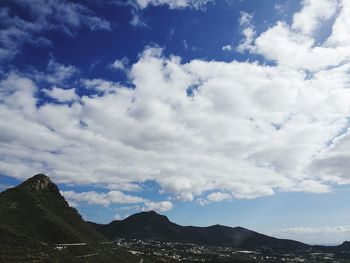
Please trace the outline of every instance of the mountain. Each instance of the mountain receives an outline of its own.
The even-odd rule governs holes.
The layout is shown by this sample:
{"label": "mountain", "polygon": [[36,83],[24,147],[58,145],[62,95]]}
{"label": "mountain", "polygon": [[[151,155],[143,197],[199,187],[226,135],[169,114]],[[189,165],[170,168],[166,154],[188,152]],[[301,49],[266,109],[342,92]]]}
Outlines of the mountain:
{"label": "mountain", "polygon": [[150,212],[142,212],[131,216],[123,220],[117,220],[105,225],[90,223],[98,232],[111,239],[120,237],[123,238],[148,239],[164,241],[191,243],[204,245],[223,246],[228,246],[246,249],[265,248],[269,248],[277,250],[304,250],[311,247],[303,243],[291,240],[273,238],[241,227],[230,227],[219,225],[215,225],[207,227],[181,226],[171,222],[166,216],[160,215],[153,211]]}
{"label": "mountain", "polygon": [[[64,198],[60,193],[58,188],[48,177],[43,174],[38,174],[15,187],[0,193],[0,262],[80,262],[75,255],[95,254],[100,243],[108,241],[108,239],[96,231],[95,229],[85,222],[75,208],[70,207]],[[76,247],[69,249],[65,249],[60,252],[55,248],[56,244],[62,243],[86,243],[86,245]],[[108,257],[97,255],[92,262],[113,262]],[[118,262],[131,262],[121,260]]]}
{"label": "mountain", "polygon": [[[321,246],[310,246],[297,241],[273,238],[241,227],[230,227],[219,225],[205,227],[181,226],[171,222],[165,215],[160,215],[153,211],[137,213],[123,220],[113,221],[106,225],[102,225],[84,221],[76,209],[71,207],[60,193],[58,188],[46,175],[38,174],[19,185],[0,193],[0,262],[82,262],[107,263],[115,262],[126,263],[141,262],[145,263],[166,262],[175,262],[173,256],[170,252],[165,253],[170,261],[164,261],[164,257],[157,258],[161,252],[165,255],[162,247],[158,252],[150,253],[147,246],[136,252],[127,246],[124,248],[111,243],[110,239],[121,237],[128,238],[188,243],[203,245],[220,246],[252,250],[257,249],[272,253],[297,251],[306,254],[310,252],[336,253],[348,259],[350,254],[350,242],[345,242],[338,246],[329,247]],[[62,243],[81,244],[77,246],[61,246],[61,250],[56,248]],[[135,255],[130,254],[126,249],[132,250]],[[216,258],[209,262],[218,262]],[[250,261],[233,261],[237,262],[252,262]]]}
{"label": "mountain", "polygon": [[50,178],[42,174],[38,174],[24,182],[17,187],[8,189],[0,194],[0,221],[2,226],[7,226],[16,232],[24,234],[34,239],[47,243],[73,243],[99,241],[107,240],[87,224],[84,221],[75,208],[71,208],[60,193],[58,188],[55,184],[51,182]]}

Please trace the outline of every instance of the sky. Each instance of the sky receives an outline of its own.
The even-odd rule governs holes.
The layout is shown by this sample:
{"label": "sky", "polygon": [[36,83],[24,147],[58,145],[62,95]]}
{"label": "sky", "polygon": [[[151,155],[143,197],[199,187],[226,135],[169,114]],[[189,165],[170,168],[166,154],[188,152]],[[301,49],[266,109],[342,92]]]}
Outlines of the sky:
{"label": "sky", "polygon": [[337,244],[350,239],[350,211],[347,206],[350,196],[350,16],[350,2],[346,0],[111,0],[60,1],[55,0],[0,0],[0,191],[13,186],[38,173],[44,173],[59,185],[62,194],[87,220],[104,223],[123,218],[136,212],[153,210],[166,215],[177,224],[205,226],[216,224],[244,227],[278,237],[294,239],[313,244]]}

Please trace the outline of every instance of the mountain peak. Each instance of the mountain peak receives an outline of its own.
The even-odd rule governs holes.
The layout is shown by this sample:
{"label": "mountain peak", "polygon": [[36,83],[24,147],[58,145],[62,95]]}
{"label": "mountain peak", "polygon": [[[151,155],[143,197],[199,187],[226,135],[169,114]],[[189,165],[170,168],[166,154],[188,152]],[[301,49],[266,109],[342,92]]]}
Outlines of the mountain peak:
{"label": "mountain peak", "polygon": [[145,211],[142,213],[155,216],[162,216],[153,210],[150,211]]}
{"label": "mountain peak", "polygon": [[345,241],[339,246],[343,247],[346,246],[346,247],[350,247],[350,241]]}
{"label": "mountain peak", "polygon": [[149,217],[158,218],[162,218],[166,217],[166,216],[158,214],[158,213],[152,210],[150,211],[144,211],[136,214],[134,215],[141,216]]}
{"label": "mountain peak", "polygon": [[42,190],[50,188],[48,187],[52,185],[54,185],[53,184],[50,178],[44,174],[37,174],[23,182],[22,185],[30,188],[34,190]]}
{"label": "mountain peak", "polygon": [[146,222],[144,221],[151,222],[155,222],[153,223],[160,222],[169,222],[169,220],[166,216],[158,214],[158,213],[152,210],[150,211],[146,211],[134,214],[125,219],[127,221],[135,221]]}

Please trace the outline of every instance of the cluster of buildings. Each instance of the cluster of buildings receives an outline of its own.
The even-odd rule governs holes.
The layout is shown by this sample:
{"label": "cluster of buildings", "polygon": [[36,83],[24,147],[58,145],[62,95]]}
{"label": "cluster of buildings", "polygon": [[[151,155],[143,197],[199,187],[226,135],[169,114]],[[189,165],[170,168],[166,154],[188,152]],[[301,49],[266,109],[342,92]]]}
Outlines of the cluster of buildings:
{"label": "cluster of buildings", "polygon": [[341,263],[350,262],[344,259],[336,259],[335,255],[330,253],[317,253],[303,252],[301,251],[297,253],[293,252],[286,253],[282,253],[278,251],[268,250],[242,250],[231,247],[207,246],[184,243],[150,240],[128,239],[118,238],[114,240],[116,244],[127,249],[130,253],[154,260],[158,260],[156,262],[210,262],[220,263],[237,262],[303,262],[307,263],[332,262],[337,262]]}

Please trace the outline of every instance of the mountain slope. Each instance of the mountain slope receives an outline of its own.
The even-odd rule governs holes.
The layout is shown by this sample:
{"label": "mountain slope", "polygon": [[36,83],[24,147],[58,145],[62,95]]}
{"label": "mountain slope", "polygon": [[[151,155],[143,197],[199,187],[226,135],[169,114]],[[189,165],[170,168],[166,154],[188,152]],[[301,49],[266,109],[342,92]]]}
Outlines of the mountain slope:
{"label": "mountain slope", "polygon": [[45,243],[62,243],[95,242],[107,239],[99,234],[84,221],[76,209],[70,207],[60,193],[56,185],[52,183],[49,177],[40,174],[33,177],[14,188],[12,188],[0,193],[0,224],[4,227],[6,226],[16,232],[27,235],[36,240],[39,240]]}
{"label": "mountain slope", "polygon": [[218,225],[206,227],[181,226],[171,222],[168,218],[152,211],[150,212],[144,212],[133,215],[121,221],[116,220],[106,225],[102,225],[90,223],[95,229],[108,238],[113,238],[120,237],[124,238],[151,239],[165,241],[179,242],[200,244],[238,247],[247,249],[260,248],[266,247],[266,248],[295,250],[300,249],[307,249],[309,246],[300,242],[289,240],[279,239],[267,236],[241,227],[235,227],[235,228]]}
{"label": "mountain slope", "polygon": [[[42,174],[38,174],[19,185],[0,193],[0,262],[116,262],[138,262],[139,260],[123,251],[111,250],[107,251],[105,246],[100,243],[109,240],[99,233],[92,227],[84,221],[76,209],[70,207],[61,194],[57,186],[51,182],[50,178]],[[86,245],[68,247],[60,251],[55,249],[55,244],[62,243],[86,243]],[[79,256],[93,254],[91,258],[80,259]]]}

